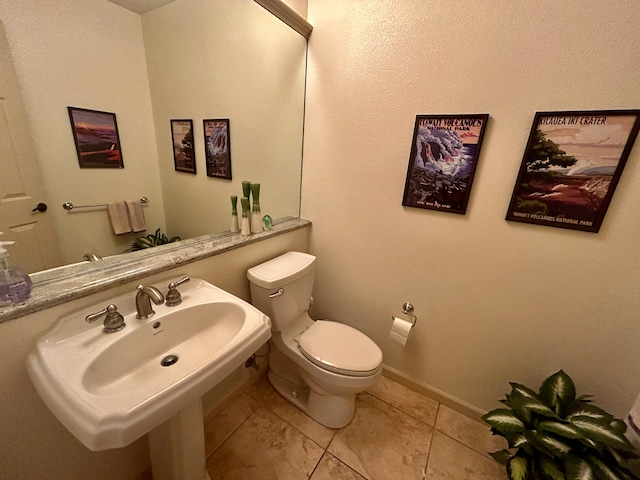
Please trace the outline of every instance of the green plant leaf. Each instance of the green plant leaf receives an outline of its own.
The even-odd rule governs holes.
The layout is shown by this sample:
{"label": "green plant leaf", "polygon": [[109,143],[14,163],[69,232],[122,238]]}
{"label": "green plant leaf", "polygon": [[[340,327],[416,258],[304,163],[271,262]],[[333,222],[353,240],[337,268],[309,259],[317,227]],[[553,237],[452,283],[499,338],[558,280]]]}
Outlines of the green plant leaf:
{"label": "green plant leaf", "polygon": [[503,465],[506,465],[508,461],[512,456],[512,454],[508,449],[504,449],[499,451],[489,453],[490,456],[497,462]]}
{"label": "green plant leaf", "polygon": [[526,480],[530,479],[529,472],[529,462],[528,458],[521,456],[514,456],[508,461],[507,466],[507,471],[510,480]]}
{"label": "green plant leaf", "polygon": [[508,432],[503,435],[508,441],[509,448],[521,448],[527,444],[527,440],[525,436],[520,432]]}
{"label": "green plant leaf", "polygon": [[552,480],[567,480],[564,474],[558,465],[554,462],[546,457],[541,456],[539,460],[539,470],[548,478]]}
{"label": "green plant leaf", "polygon": [[584,416],[576,416],[571,419],[571,423],[583,431],[588,438],[596,442],[602,443],[621,450],[634,450],[634,448],[624,435],[613,430],[608,423],[602,420]]}
{"label": "green plant leaf", "polygon": [[545,432],[536,432],[535,437],[536,441],[542,444],[546,450],[548,450],[553,456],[557,458],[564,459],[572,450],[571,446],[554,436]]}
{"label": "green plant leaf", "polygon": [[627,460],[632,459],[636,459],[640,458],[640,455],[637,450],[620,450],[607,446],[606,445],[604,451],[610,455],[615,459],[617,463],[624,465]]}
{"label": "green plant leaf", "polygon": [[515,393],[522,397],[529,398],[533,398],[538,400],[542,400],[541,399],[538,393],[531,389],[523,385],[513,382],[509,382],[512,388],[512,394]]}
{"label": "green plant leaf", "polygon": [[620,480],[638,480],[638,477],[634,475],[627,471],[623,471],[619,470],[617,471]]}
{"label": "green plant leaf", "polygon": [[578,416],[585,417],[592,417],[590,418],[601,420],[609,424],[614,418],[613,416],[602,409],[596,406],[591,404],[581,403],[576,403],[567,409],[565,419],[570,421],[574,417]]}
{"label": "green plant leaf", "polygon": [[618,433],[624,434],[625,433],[627,429],[627,425],[626,424],[623,420],[619,419],[613,419],[610,424],[611,428]]}
{"label": "green plant leaf", "polygon": [[526,426],[531,426],[532,419],[531,414],[531,410],[526,408],[526,406],[522,404],[527,399],[515,396],[512,399],[511,405],[514,413]]}
{"label": "green plant leaf", "polygon": [[535,430],[526,430],[522,435],[526,438],[530,448],[527,452],[530,456],[534,456],[538,453],[543,453],[553,458],[554,453],[546,448],[543,443],[540,442],[538,438],[538,432]]}
{"label": "green plant leaf", "polygon": [[177,236],[170,239],[164,234],[161,234],[160,229],[157,229],[153,234],[149,234],[143,237],[139,237],[132,243],[131,248],[132,251],[135,251],[153,247],[156,246],[174,242],[179,241],[180,237]]}
{"label": "green plant leaf", "polygon": [[567,480],[597,480],[597,479],[589,463],[585,460],[576,455],[572,454],[567,457],[565,464]]}
{"label": "green plant leaf", "polygon": [[580,395],[576,400],[577,402],[581,402],[590,403],[592,400],[589,399],[593,397],[593,395]]}
{"label": "green plant leaf", "polygon": [[619,480],[619,477],[614,470],[613,470],[607,465],[599,458],[593,455],[588,455],[587,460],[590,465],[598,478],[604,480]]}
{"label": "green plant leaf", "polygon": [[599,450],[601,444],[594,441],[588,438],[583,438],[578,441],[583,445],[587,447],[595,450]]}
{"label": "green plant leaf", "polygon": [[576,395],[576,391],[575,386],[571,378],[562,370],[561,370],[544,380],[540,388],[540,395],[542,399],[549,407],[553,408],[558,415],[561,415],[562,410],[565,409],[574,403]]}
{"label": "green plant leaf", "polygon": [[[512,398],[513,408],[521,419],[527,423],[531,423],[531,414],[535,413],[542,416],[549,417],[556,417],[556,413],[552,410],[540,400],[535,398],[529,397],[526,398],[515,396]],[[528,421],[524,419],[528,417]]]}
{"label": "green plant leaf", "polygon": [[569,424],[551,421],[542,421],[537,424],[537,429],[543,431],[553,433],[562,437],[572,439],[578,439],[585,438],[584,432],[576,426]]}
{"label": "green plant leaf", "polygon": [[482,420],[500,432],[521,432],[525,430],[525,424],[516,416],[514,412],[508,409],[495,409],[482,416]]}

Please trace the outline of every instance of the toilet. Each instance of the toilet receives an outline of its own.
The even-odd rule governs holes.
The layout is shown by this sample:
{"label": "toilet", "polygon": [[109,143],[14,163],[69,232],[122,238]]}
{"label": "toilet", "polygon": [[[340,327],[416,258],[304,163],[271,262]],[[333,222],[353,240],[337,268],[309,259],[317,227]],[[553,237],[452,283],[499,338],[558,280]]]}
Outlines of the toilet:
{"label": "toilet", "polygon": [[289,252],[249,269],[247,275],[250,282],[252,304],[270,317],[272,324],[271,347],[268,376],[269,381],[278,393],[318,422],[330,428],[340,428],[346,426],[354,416],[356,395],[374,385],[380,377],[382,369],[382,353],[379,347],[365,334],[350,326],[335,321],[310,319],[309,312],[316,266],[316,256],[299,252]]}

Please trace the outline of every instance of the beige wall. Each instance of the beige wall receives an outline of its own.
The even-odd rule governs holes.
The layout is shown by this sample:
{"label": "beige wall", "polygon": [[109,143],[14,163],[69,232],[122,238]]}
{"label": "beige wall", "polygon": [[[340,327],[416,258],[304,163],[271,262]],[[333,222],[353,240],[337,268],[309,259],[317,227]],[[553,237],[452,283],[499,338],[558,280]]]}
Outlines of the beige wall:
{"label": "beige wall", "polygon": [[[386,364],[412,379],[483,410],[494,408],[513,380],[537,387],[543,378],[563,367],[575,379],[580,393],[595,393],[597,402],[620,416],[626,413],[640,388],[639,316],[640,240],[640,144],[633,150],[599,234],[507,222],[504,218],[535,111],[640,108],[640,4],[635,0],[453,2],[445,0],[359,1],[309,0],[308,20],[315,27],[310,38],[304,152],[302,216],[313,221],[313,251],[319,259],[314,308],[316,315],[330,317],[361,328],[382,346]],[[415,114],[491,113],[466,216],[401,207]],[[399,315],[404,301],[413,302],[419,321],[405,349],[388,341],[392,315]]]}
{"label": "beige wall", "polygon": [[[0,464],[0,479],[103,480],[132,480],[149,466],[148,443],[145,436],[126,448],[92,453],[61,425],[43,403],[29,380],[26,369],[26,358],[38,338],[68,312],[103,308],[113,296],[129,291],[134,303],[136,281],[128,284],[38,313],[0,324],[0,350],[4,358],[0,374],[0,446],[3,455]],[[168,282],[187,274],[193,277],[202,278],[246,300],[250,300],[249,284],[245,274],[248,268],[290,250],[309,251],[310,228],[305,228],[218,255],[145,279],[143,283],[155,285],[165,291]],[[95,334],[101,335],[99,325]]]}
{"label": "beige wall", "polygon": [[281,0],[296,12],[297,14],[306,19],[307,17],[308,4],[308,0]]}
{"label": "beige wall", "polygon": [[[4,24],[35,142],[37,153],[50,201],[48,214],[53,215],[66,264],[81,261],[84,253],[91,251],[104,256],[123,252],[139,234],[112,235],[105,209],[91,209],[68,212],[61,208],[62,203],[68,201],[78,205],[137,199],[146,195],[151,203],[144,209],[149,231],[165,225],[151,104],[140,16],[104,0],[57,0],[53,3],[33,0],[3,0],[0,4],[0,19]],[[125,169],[79,169],[77,157],[66,106],[73,106],[116,113]]]}
{"label": "beige wall", "polygon": [[[186,238],[230,229],[231,195],[242,196],[241,182],[245,180],[261,184],[260,200],[263,214],[269,214],[274,218],[299,215],[301,143],[303,125],[306,40],[252,0],[216,1],[179,0],[143,15],[143,26],[163,190],[165,194],[165,218],[169,233]],[[203,119],[229,118],[230,124],[232,180],[208,177],[206,172]],[[175,171],[169,119],[193,119],[197,175]]]}

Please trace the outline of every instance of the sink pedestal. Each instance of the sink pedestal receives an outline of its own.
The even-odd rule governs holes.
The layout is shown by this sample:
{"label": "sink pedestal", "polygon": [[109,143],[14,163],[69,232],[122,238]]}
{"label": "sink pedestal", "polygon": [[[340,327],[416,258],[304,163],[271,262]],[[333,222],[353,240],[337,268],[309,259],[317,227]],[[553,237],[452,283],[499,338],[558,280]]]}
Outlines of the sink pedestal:
{"label": "sink pedestal", "polygon": [[149,432],[150,453],[153,477],[154,480],[173,480],[196,479],[211,480],[206,470],[206,459],[203,418],[201,401],[199,397],[180,412],[154,429]]}

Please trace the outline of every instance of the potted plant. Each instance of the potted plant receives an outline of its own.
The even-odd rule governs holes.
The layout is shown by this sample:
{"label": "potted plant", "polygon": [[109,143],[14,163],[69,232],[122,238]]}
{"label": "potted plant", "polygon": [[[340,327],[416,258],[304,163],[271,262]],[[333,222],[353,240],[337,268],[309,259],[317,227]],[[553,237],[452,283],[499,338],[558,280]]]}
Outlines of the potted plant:
{"label": "potted plant", "polygon": [[638,478],[628,469],[627,460],[639,457],[634,448],[624,435],[626,424],[593,404],[588,394],[577,397],[574,381],[561,370],[543,381],[538,392],[519,384],[511,382],[512,390],[501,402],[509,408],[494,409],[481,418],[491,426],[492,433],[506,438],[510,448],[491,453],[495,460],[505,465],[509,480],[625,480]]}
{"label": "potted plant", "polygon": [[176,236],[169,239],[164,233],[161,233],[159,227],[154,234],[150,234],[142,237],[138,237],[134,243],[132,243],[130,251],[136,251],[178,241],[180,241],[180,237]]}

